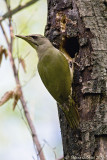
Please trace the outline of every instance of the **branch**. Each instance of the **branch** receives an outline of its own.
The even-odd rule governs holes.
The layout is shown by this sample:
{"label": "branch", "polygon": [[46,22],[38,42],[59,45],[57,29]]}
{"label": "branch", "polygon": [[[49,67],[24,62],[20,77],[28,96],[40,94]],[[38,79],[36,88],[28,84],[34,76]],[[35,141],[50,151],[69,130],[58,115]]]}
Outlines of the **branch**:
{"label": "branch", "polygon": [[5,37],[5,39],[7,43],[8,47],[9,45],[9,41],[6,33],[2,24],[2,22],[0,25],[2,30]]}
{"label": "branch", "polygon": [[26,3],[27,4],[22,5],[18,4],[20,5],[18,6],[14,9],[9,12],[9,11],[6,13],[1,17],[0,18],[0,23],[7,18],[11,17],[12,16],[23,9],[24,9],[30,6],[38,1],[39,0],[32,0]]}
{"label": "branch", "polygon": [[[40,156],[40,160],[45,160],[44,154],[43,153],[42,148],[40,144],[37,136],[36,131],[30,116],[26,102],[23,95],[23,91],[22,90],[20,81],[18,77],[18,71],[15,64],[14,59],[12,55],[13,48],[12,50],[13,42],[13,28],[11,22],[11,18],[12,14],[9,14],[10,18],[9,16],[9,21],[10,37],[10,43],[8,43],[8,49],[10,61],[13,71],[16,83],[16,84],[20,86],[20,90],[21,94],[20,100],[23,107],[25,116],[27,120],[29,127],[31,131],[33,141],[36,146],[38,153],[39,158]],[[12,13],[10,9],[10,5],[8,5],[6,4],[8,9],[8,13]],[[2,30],[4,34],[6,40],[7,35],[6,34],[3,30],[3,26],[2,29]],[[32,1],[32,5],[34,2],[34,1],[35,0],[31,1],[29,3],[31,4]],[[28,3],[26,5],[28,6]]]}

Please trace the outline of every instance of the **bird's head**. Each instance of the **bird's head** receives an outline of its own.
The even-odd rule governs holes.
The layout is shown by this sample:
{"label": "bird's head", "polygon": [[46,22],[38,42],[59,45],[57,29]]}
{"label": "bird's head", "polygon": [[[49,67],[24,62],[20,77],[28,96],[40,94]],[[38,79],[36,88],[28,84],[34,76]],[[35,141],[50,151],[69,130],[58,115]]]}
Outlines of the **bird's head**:
{"label": "bird's head", "polygon": [[21,35],[16,35],[16,37],[18,37],[24,40],[30,44],[34,49],[38,50],[39,48],[43,48],[44,46],[47,47],[45,46],[49,47],[49,45],[51,45],[50,41],[45,37],[43,35],[37,34],[34,34],[25,36]]}

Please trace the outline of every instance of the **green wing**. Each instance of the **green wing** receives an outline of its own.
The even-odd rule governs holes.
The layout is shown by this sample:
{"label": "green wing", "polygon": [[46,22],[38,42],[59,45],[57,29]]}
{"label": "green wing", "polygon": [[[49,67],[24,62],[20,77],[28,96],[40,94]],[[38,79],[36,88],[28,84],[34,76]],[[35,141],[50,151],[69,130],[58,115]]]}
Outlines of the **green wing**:
{"label": "green wing", "polygon": [[58,102],[63,105],[59,105],[62,109],[72,129],[78,126],[79,122],[79,116],[77,108],[71,97],[71,99],[68,99],[69,94],[70,96],[71,80],[70,72],[69,68],[68,63],[64,56],[56,49],[54,51],[53,47],[51,51],[51,49],[48,49],[46,53],[44,52],[42,57],[39,61],[38,66],[38,70],[41,78],[44,84],[47,89],[57,102]]}
{"label": "green wing", "polygon": [[39,60],[38,66],[38,70],[41,78],[44,84],[47,89],[57,102],[62,103],[63,103],[68,100],[68,96],[70,95],[71,81],[69,66],[67,61],[60,51],[56,49],[49,49],[48,48],[47,53],[43,53],[44,56]]}

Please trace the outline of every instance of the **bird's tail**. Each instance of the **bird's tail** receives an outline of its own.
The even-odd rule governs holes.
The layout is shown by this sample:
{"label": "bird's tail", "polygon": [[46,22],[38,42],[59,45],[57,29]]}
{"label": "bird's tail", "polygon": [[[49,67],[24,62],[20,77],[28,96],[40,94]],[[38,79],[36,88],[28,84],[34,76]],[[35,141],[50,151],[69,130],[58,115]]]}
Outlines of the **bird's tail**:
{"label": "bird's tail", "polygon": [[79,121],[80,119],[78,111],[76,105],[75,107],[75,103],[71,98],[69,102],[70,103],[66,103],[62,105],[60,105],[60,107],[63,111],[68,122],[71,128],[77,128],[78,124],[79,126]]}

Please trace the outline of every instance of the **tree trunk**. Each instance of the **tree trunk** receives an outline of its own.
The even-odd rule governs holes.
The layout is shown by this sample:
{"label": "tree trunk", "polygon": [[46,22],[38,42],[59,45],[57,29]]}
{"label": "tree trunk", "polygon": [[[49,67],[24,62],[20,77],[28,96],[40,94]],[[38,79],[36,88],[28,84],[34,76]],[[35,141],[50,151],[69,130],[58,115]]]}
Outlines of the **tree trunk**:
{"label": "tree trunk", "polygon": [[64,155],[64,160],[81,159],[86,159],[107,160],[107,96],[106,83],[107,77],[106,73],[107,67],[107,34],[106,36],[107,28],[107,24],[106,20],[107,12],[107,1],[105,0],[48,0],[48,20],[45,34],[50,40],[54,46],[62,50],[67,53],[73,58],[75,57],[74,70],[74,78],[72,86],[73,90],[73,98],[78,108],[80,116],[80,124],[77,129],[71,129],[67,123],[63,113],[59,108],[59,116],[62,136]]}

